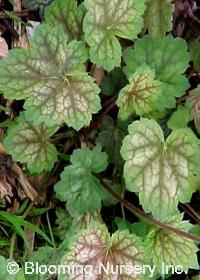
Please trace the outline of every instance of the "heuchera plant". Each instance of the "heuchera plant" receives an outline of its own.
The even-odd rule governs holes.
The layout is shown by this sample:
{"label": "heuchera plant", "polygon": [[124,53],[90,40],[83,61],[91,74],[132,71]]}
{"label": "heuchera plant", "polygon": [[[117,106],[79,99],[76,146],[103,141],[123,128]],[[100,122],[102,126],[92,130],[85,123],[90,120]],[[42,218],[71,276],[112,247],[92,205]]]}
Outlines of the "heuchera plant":
{"label": "heuchera plant", "polygon": [[[48,180],[54,177],[53,184],[57,203],[61,205],[66,204],[66,210],[56,209],[58,229],[61,241],[53,247],[43,246],[31,256],[30,260],[51,264],[82,265],[92,265],[94,271],[90,279],[150,279],[149,273],[128,275],[126,270],[117,278],[113,273],[97,275],[94,268],[101,263],[157,266],[151,280],[166,276],[161,269],[162,264],[169,265],[182,265],[184,271],[199,268],[197,256],[199,238],[193,229],[193,225],[183,215],[179,206],[190,202],[194,192],[199,191],[200,177],[200,146],[199,142],[200,122],[200,87],[191,89],[186,73],[190,61],[199,69],[200,59],[195,53],[196,43],[187,44],[186,40],[171,36],[173,5],[170,1],[160,0],[85,0],[78,3],[74,0],[36,1],[25,0],[23,5],[32,10],[41,8],[44,13],[44,19],[32,36],[29,49],[17,48],[10,50],[7,58],[0,61],[0,89],[6,99],[22,100],[23,110],[8,127],[3,142],[6,152],[12,156],[12,160],[21,164],[28,176],[44,176]],[[23,266],[15,278],[10,278],[6,272],[7,260],[2,256],[0,276],[6,279],[29,279],[28,275],[23,275]],[[105,207],[116,209],[121,204],[123,220],[115,217],[122,215],[117,212],[107,217]],[[85,279],[83,275],[58,275],[59,279]],[[135,214],[141,221],[132,223]],[[46,273],[41,279],[49,279],[50,275]],[[138,197],[140,209],[135,206]],[[129,209],[132,213],[126,213],[124,207]],[[39,279],[32,275],[30,279]]]}

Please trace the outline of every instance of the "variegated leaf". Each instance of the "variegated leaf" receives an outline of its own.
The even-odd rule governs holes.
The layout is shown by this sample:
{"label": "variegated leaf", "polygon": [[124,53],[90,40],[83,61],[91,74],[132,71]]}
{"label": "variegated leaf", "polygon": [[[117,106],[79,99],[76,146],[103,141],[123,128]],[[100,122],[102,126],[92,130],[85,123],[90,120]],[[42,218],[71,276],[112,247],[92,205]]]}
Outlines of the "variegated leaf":
{"label": "variegated leaf", "polygon": [[46,22],[52,26],[59,25],[61,25],[64,31],[70,40],[75,39],[79,39],[82,37],[83,33],[82,27],[83,21],[83,19],[85,15],[85,8],[83,4],[77,6],[77,2],[74,0],[56,0],[46,9],[45,14],[45,18]]}
{"label": "variegated leaf", "polygon": [[[143,273],[137,274],[125,267],[127,266],[132,267],[137,266],[141,266],[146,263],[146,258],[144,249],[140,238],[133,234],[131,234],[127,231],[116,231],[110,238],[106,225],[95,223],[90,225],[88,229],[80,232],[75,239],[70,251],[66,255],[63,260],[64,265],[79,267],[77,266],[83,266],[81,268],[90,267],[89,275],[91,280],[105,279],[110,280],[118,279],[129,280],[135,280],[144,279]],[[67,275],[66,275],[65,279],[77,279],[81,280],[88,276],[87,275],[86,270],[82,273],[81,269]],[[104,271],[102,267],[106,268],[106,272]]]}
{"label": "variegated leaf", "polygon": [[15,49],[11,50],[7,60],[0,61],[0,88],[4,93],[7,98],[11,98],[20,99],[27,98],[24,106],[27,110],[26,117],[30,120],[36,123],[40,122],[44,122],[49,126],[58,125],[64,122],[78,130],[82,127],[89,125],[92,117],[92,113],[96,113],[100,108],[100,99],[98,95],[100,90],[94,82],[93,78],[86,73],[84,64],[88,57],[84,42],[74,40],[67,44],[67,38],[61,27],[57,27],[53,28],[46,25],[42,25],[35,31],[31,41],[31,48],[27,50],[23,49]]}
{"label": "variegated leaf", "polygon": [[[176,234],[177,233],[170,233],[158,228],[153,228],[148,234],[145,241],[145,245],[152,257],[152,262],[156,267],[158,272],[162,275],[166,270],[162,269],[171,265],[181,267],[183,272],[187,273],[189,268],[199,269],[199,263],[198,265],[197,255],[198,247],[194,242]],[[182,221],[183,215],[179,214],[166,219],[165,218],[165,223],[183,231],[188,232],[193,225],[186,221]]]}
{"label": "variegated leaf", "polygon": [[55,146],[50,143],[50,138],[55,132],[55,128],[47,128],[44,124],[36,125],[26,120],[22,114],[8,130],[8,133],[4,141],[5,150],[12,155],[13,160],[21,162],[26,164],[31,173],[40,173],[45,170],[50,171],[57,159],[57,151]]}
{"label": "variegated leaf", "polygon": [[162,83],[155,79],[155,71],[151,70],[147,65],[142,65],[129,79],[129,84],[120,91],[118,99],[116,104],[120,107],[119,114],[120,119],[127,119],[131,114],[135,112],[141,116],[146,114],[158,108],[159,108],[159,98],[161,95]]}
{"label": "variegated leaf", "polygon": [[191,130],[188,128],[174,130],[165,141],[163,133],[161,128],[156,121],[147,119],[143,119],[132,123],[129,127],[129,135],[124,139],[121,151],[122,156],[126,162],[124,168],[124,175],[127,189],[139,193],[140,202],[146,212],[152,212],[156,217],[163,218],[177,211],[178,200],[184,203],[189,201],[197,186],[196,174],[199,174],[200,164],[200,149],[198,140]]}
{"label": "variegated leaf", "polygon": [[174,9],[174,4],[169,0],[147,0],[146,2],[147,8],[144,17],[145,27],[148,28],[149,34],[155,37],[164,37],[167,31],[170,31],[172,28],[172,23],[173,17],[172,17]]}
{"label": "variegated leaf", "polygon": [[126,38],[132,40],[137,37],[137,35],[141,30],[143,26],[143,22],[142,15],[145,9],[144,0],[85,0],[84,2],[86,7],[88,11],[86,14],[83,25],[85,36],[87,42],[90,46],[90,57],[91,61],[99,66],[103,66],[105,70],[111,71],[115,66],[119,66],[121,61],[121,54],[122,56],[121,47],[119,41],[116,37]]}

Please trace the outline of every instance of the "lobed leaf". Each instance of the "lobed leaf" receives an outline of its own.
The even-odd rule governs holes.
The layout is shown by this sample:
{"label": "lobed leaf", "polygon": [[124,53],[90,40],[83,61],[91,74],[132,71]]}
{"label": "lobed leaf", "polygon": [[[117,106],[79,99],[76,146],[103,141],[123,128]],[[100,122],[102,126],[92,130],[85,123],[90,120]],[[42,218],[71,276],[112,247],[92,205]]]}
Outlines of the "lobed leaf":
{"label": "lobed leaf", "polygon": [[149,34],[155,37],[164,37],[166,33],[172,29],[172,22],[173,18],[172,16],[174,9],[174,3],[173,5],[170,1],[164,0],[147,0],[146,3],[147,7],[144,15],[144,19],[145,27],[149,29],[148,30]]}
{"label": "lobed leaf", "polygon": [[145,9],[144,0],[131,0],[85,0],[85,4],[87,11],[83,24],[83,28],[85,33],[85,38],[90,47],[90,58],[93,63],[97,64],[98,68],[102,66],[105,70],[110,71],[116,66],[120,66],[121,58],[122,53],[121,48],[119,41],[117,37],[130,39],[131,40],[135,39],[137,35],[141,30],[143,26],[143,22],[142,15]]}
{"label": "lobed leaf", "polygon": [[75,39],[81,39],[83,32],[82,27],[83,21],[85,14],[85,9],[83,4],[78,6],[75,0],[56,0],[46,9],[45,14],[45,19],[46,23],[52,25],[50,26],[61,25],[63,29],[67,36],[70,40]]}
{"label": "lobed leaf", "polygon": [[160,110],[164,110],[164,108],[171,108],[175,107],[176,102],[175,97],[179,97],[183,95],[185,91],[189,86],[188,80],[184,76],[183,74],[187,69],[190,57],[187,51],[187,47],[186,43],[183,39],[179,38],[174,38],[170,35],[160,39],[151,37],[147,35],[137,41],[134,46],[134,49],[130,48],[125,52],[124,58],[127,65],[124,70],[129,78],[141,65],[145,64],[149,66],[152,70],[155,70],[156,80],[162,81],[162,102],[160,102]]}
{"label": "lobed leaf", "polygon": [[[106,227],[104,224],[94,223],[88,227],[88,229],[82,231],[77,235],[73,245],[70,250],[63,259],[63,264],[71,266],[76,266],[80,265],[83,267],[87,265],[92,266],[92,275],[90,275],[90,279],[116,279],[116,275],[112,273],[111,269],[107,268],[107,264],[108,264],[115,269],[116,266],[124,265],[128,265],[132,266],[136,265],[140,266],[146,263],[146,258],[143,246],[140,238],[135,235],[131,234],[127,231],[118,231],[114,233],[111,238]],[[118,279],[144,279],[144,274],[129,273],[126,268],[122,268],[121,274],[118,274]],[[82,274],[80,270],[74,273],[68,274],[65,279],[85,279],[86,275]],[[102,269],[98,270],[102,264],[109,270],[106,272]]]}
{"label": "lobed leaf", "polygon": [[147,119],[142,119],[132,123],[129,127],[129,135],[125,137],[121,151],[122,156],[126,162],[124,168],[124,177],[126,182],[126,186],[129,191],[135,192],[139,192],[139,199],[146,213],[152,212],[155,217],[163,218],[176,212],[177,210],[178,200],[184,203],[189,201],[193,192],[196,190],[197,184],[196,176],[199,171],[199,167],[200,151],[198,139],[189,128],[178,129],[173,131],[168,137],[166,142],[161,128],[156,121]]}
{"label": "lobed leaf", "polygon": [[[160,274],[164,274],[162,270],[163,264],[166,268],[167,265],[180,266],[181,264],[183,270],[187,272],[189,268],[199,269],[199,267],[196,253],[197,253],[198,249],[197,245],[192,241],[185,238],[174,233],[170,233],[158,228],[153,228],[149,233],[146,238],[145,244],[147,249],[152,257],[152,263],[157,266],[157,268]],[[170,225],[178,229],[188,232],[192,225],[186,221],[182,221],[182,215],[176,215],[165,221]]]}
{"label": "lobed leaf", "polygon": [[50,143],[50,138],[55,132],[55,128],[47,128],[44,124],[36,125],[31,122],[28,122],[22,114],[16,121],[8,130],[7,136],[4,141],[5,150],[12,155],[13,160],[23,163],[27,164],[28,169],[32,173],[40,173],[45,170],[50,171],[57,160],[57,151],[55,146]]}
{"label": "lobed leaf", "polygon": [[162,83],[155,79],[155,71],[153,71],[146,65],[142,65],[129,79],[129,84],[120,91],[117,103],[120,109],[119,112],[119,116],[122,120],[130,117],[132,113],[136,112],[136,114],[141,116],[155,110],[157,101],[157,108],[159,103],[158,100],[160,96],[162,89]]}
{"label": "lobed leaf", "polygon": [[67,166],[61,175],[61,181],[55,185],[55,189],[57,197],[62,201],[67,201],[68,207],[78,213],[82,214],[89,210],[99,209],[101,206],[101,198],[103,198],[104,192],[97,178],[93,176],[92,172],[97,173],[101,172],[106,169],[107,165],[107,156],[105,152],[101,152],[101,146],[97,146],[92,150],[86,148],[78,149],[74,151],[71,157],[71,161],[72,165]]}
{"label": "lobed leaf", "polygon": [[31,42],[31,49],[27,50],[23,49],[15,49],[11,51],[8,59],[0,62],[0,88],[4,93],[7,98],[12,98],[19,99],[28,98],[25,102],[24,108],[27,109],[26,115],[28,119],[37,122],[45,122],[48,126],[59,125],[65,122],[77,130],[84,126],[89,125],[93,113],[97,113],[100,108],[100,99],[98,95],[100,90],[91,77],[86,73],[84,64],[88,57],[88,55],[83,42],[78,42],[75,40],[67,44],[67,38],[61,27],[52,28],[46,25],[41,25],[35,32]]}

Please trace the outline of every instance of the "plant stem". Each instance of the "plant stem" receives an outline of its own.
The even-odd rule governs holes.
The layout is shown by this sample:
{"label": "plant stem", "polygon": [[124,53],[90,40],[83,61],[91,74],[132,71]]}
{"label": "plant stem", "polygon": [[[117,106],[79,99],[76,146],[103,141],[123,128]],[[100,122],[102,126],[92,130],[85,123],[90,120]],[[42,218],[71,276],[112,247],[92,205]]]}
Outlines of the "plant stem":
{"label": "plant stem", "polygon": [[139,218],[146,221],[147,222],[164,230],[170,233],[173,233],[183,237],[191,240],[200,244],[200,237],[194,235],[183,231],[179,229],[173,227],[160,221],[149,215],[145,213],[141,210],[126,200],[124,199],[109,187],[107,183],[102,179],[100,175],[93,173],[93,174],[100,182],[103,188],[108,192],[116,199],[122,204],[131,212]]}

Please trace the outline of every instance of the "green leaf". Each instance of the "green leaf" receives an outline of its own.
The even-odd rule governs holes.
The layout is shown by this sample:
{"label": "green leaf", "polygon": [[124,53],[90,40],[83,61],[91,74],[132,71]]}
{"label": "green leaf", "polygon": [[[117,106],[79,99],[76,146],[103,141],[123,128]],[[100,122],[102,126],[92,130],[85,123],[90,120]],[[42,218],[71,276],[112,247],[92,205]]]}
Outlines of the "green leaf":
{"label": "green leaf", "polygon": [[163,131],[156,121],[147,119],[142,119],[132,123],[129,127],[129,135],[124,139],[121,151],[122,156],[126,162],[124,168],[124,175],[127,189],[133,192],[139,192],[139,199],[146,213],[151,212],[157,217],[164,218],[171,214],[175,213],[177,209],[178,201],[184,203],[189,201],[197,186],[197,181],[196,174],[199,174],[200,160],[200,152],[199,141],[189,128],[178,129],[173,131],[168,137],[166,141],[164,139]]}
{"label": "green leaf", "polygon": [[59,237],[61,240],[65,240],[64,239],[72,224],[73,218],[72,218],[67,210],[60,207],[56,209],[56,222],[57,226],[56,229],[56,233]]}
{"label": "green leaf", "polygon": [[0,247],[9,246],[10,245],[10,241],[7,239],[1,239],[0,242]]}
{"label": "green leaf", "polygon": [[45,8],[54,0],[22,0],[22,5],[27,9],[32,10],[34,11],[39,9],[40,15],[42,18],[43,16]]}
{"label": "green leaf", "polygon": [[74,234],[75,234],[81,231],[79,230],[87,229],[88,225],[92,224],[96,222],[101,223],[103,223],[100,212],[99,208],[98,210],[94,210],[88,211],[83,214],[74,213],[72,214],[73,218],[72,226],[71,227],[69,231],[70,241],[71,239],[71,233],[74,232]]}
{"label": "green leaf", "polygon": [[[61,221],[60,219],[60,224],[58,228],[58,232],[60,236],[60,234],[63,230],[63,234],[60,240],[64,239],[64,240],[59,247],[59,250],[61,250],[65,252],[68,251],[71,246],[72,242],[74,239],[77,233],[78,233],[82,230],[87,229],[88,225],[92,224],[96,222],[101,223],[103,223],[100,213],[100,210],[90,210],[92,211],[88,211],[83,214],[79,214],[75,212],[71,212],[70,215],[71,215],[70,219],[69,219],[69,215],[68,217],[64,226],[63,220]],[[70,213],[66,211],[65,212],[65,218],[66,220],[66,216]]]}
{"label": "green leaf", "polygon": [[190,121],[190,114],[188,110],[184,107],[183,106],[179,106],[177,110],[171,116],[167,124],[169,128],[173,130],[173,129],[177,129],[187,127],[188,122]]}
{"label": "green leaf", "polygon": [[123,162],[122,158],[119,152],[120,149],[122,144],[122,141],[126,134],[126,131],[119,126],[115,125],[113,120],[110,116],[106,116],[103,121],[101,127],[101,131],[96,139],[96,143],[98,143],[103,147],[108,155],[109,159],[110,162],[114,164],[119,169],[121,169]]}
{"label": "green leaf", "polygon": [[67,205],[72,209],[77,212],[81,214],[89,210],[99,209],[101,206],[101,198],[104,193],[98,179],[94,177],[92,173],[99,173],[106,169],[107,165],[107,156],[105,152],[101,152],[101,148],[98,144],[92,151],[88,148],[77,149],[73,153],[71,157],[71,161],[72,165],[67,166],[61,175],[61,181],[56,184],[55,187],[56,194],[59,199],[63,201],[67,201]]}
{"label": "green leaf", "polygon": [[190,229],[190,233],[191,233],[197,236],[200,236],[200,224],[197,224],[193,225],[194,226]]}
{"label": "green leaf", "polygon": [[122,69],[123,68],[115,67],[111,72],[106,75],[105,76],[102,82],[101,86],[103,93],[107,96],[115,95],[119,93],[119,92],[128,82],[126,77]]}
{"label": "green leaf", "polygon": [[172,28],[172,21],[173,19],[172,14],[174,10],[174,4],[167,0],[147,0],[146,2],[147,8],[144,16],[145,28],[149,28],[148,29],[149,34],[155,37],[164,37],[167,31],[170,31]]}
{"label": "green leaf", "polygon": [[165,38],[161,39],[152,38],[151,36],[144,36],[143,38],[138,40],[134,45],[134,49],[130,48],[125,52],[124,58],[127,65],[124,69],[128,77],[132,76],[132,75],[141,65],[145,64],[149,66],[152,70],[155,70],[156,78],[159,81],[163,83],[162,88],[162,103],[160,103],[160,110],[164,110],[164,108],[171,108],[175,107],[176,102],[175,97],[179,97],[183,95],[185,91],[189,86],[188,80],[183,75],[188,66],[189,61],[190,57],[187,51],[187,47],[186,43],[183,39],[179,38],[175,38],[175,39],[171,36],[166,36]]}
{"label": "green leaf", "polygon": [[49,211],[50,210],[49,206],[47,209],[47,207],[45,208],[38,208],[30,211],[28,214],[29,217],[34,217],[39,216]]}
{"label": "green leaf", "polygon": [[[32,262],[35,267],[37,262],[39,266],[43,265],[50,266],[50,265],[54,266],[59,265],[60,259],[63,257],[64,253],[65,252],[63,252],[57,248],[47,247],[49,246],[43,246],[45,247],[41,247],[36,251],[34,251],[31,257],[28,261],[28,262]],[[28,280],[47,280],[51,278],[57,274],[55,274],[52,273],[52,269],[51,271],[51,275],[49,272],[45,273],[40,273],[38,279],[38,275],[36,273],[32,273],[31,275],[31,268],[29,271],[27,268],[27,272],[29,272],[30,274],[28,274]]]}
{"label": "green leaf", "polygon": [[46,25],[41,25],[34,33],[31,42],[31,48],[27,50],[23,49],[17,49],[11,50],[8,59],[0,61],[0,88],[4,93],[7,98],[23,99],[28,97],[24,106],[27,110],[26,115],[28,119],[37,122],[45,122],[48,126],[59,125],[64,122],[68,125],[78,130],[82,127],[89,125],[92,117],[92,113],[96,113],[100,108],[99,88],[94,82],[93,78],[86,73],[84,64],[88,57],[84,42],[78,42],[75,40],[67,44],[67,38],[61,27],[57,27],[53,28]]}
{"label": "green leaf", "polygon": [[[158,108],[159,102],[158,101],[161,93],[162,87],[162,83],[155,79],[155,71],[151,70],[148,65],[142,65],[129,79],[129,84],[120,91],[118,99],[117,104],[120,108],[119,113],[119,117],[124,120],[130,117],[132,113],[136,112],[136,114],[141,116],[146,114]],[[157,101],[157,106],[155,105]]]}
{"label": "green leaf", "polygon": [[15,22],[19,24],[21,23],[22,25],[22,21],[23,22],[21,18],[17,16],[12,12],[8,11],[5,11],[5,14],[9,16],[9,18],[13,20]]}
{"label": "green leaf", "polygon": [[45,124],[36,125],[26,120],[22,114],[8,130],[8,133],[4,141],[5,150],[12,155],[13,160],[23,163],[27,164],[27,167],[31,173],[40,173],[45,170],[49,171],[53,168],[54,164],[57,160],[57,151],[55,146],[50,143],[50,138],[55,132],[55,128],[47,128]]}
{"label": "green leaf", "polygon": [[[174,233],[170,233],[158,228],[153,228],[149,233],[146,238],[145,244],[147,249],[152,257],[152,263],[157,266],[158,271],[162,274],[162,263],[166,267],[165,265],[182,266],[182,270],[186,271],[190,268],[199,269],[199,267],[196,252],[197,254],[198,248],[194,242],[190,240],[178,235]],[[182,215],[177,215],[172,217],[165,220],[165,222],[174,227],[183,231],[188,232],[192,225],[186,221],[182,221]]]}
{"label": "green leaf", "polygon": [[[19,269],[19,272],[16,274],[12,274],[7,271],[8,265],[11,263],[15,264],[13,260],[6,259],[2,256],[0,256],[0,279],[3,280],[25,280],[25,277],[22,269]],[[15,270],[13,269],[18,267],[13,265],[12,266],[8,266],[14,271]]]}
{"label": "green leaf", "polygon": [[83,31],[82,29],[83,19],[85,15],[85,9],[83,4],[77,7],[77,4],[75,0],[56,0],[46,9],[45,14],[45,19],[46,23],[52,25],[50,26],[61,25],[66,34],[70,40],[75,39],[79,39],[82,37]]}
{"label": "green leaf", "polygon": [[200,71],[200,50],[199,52],[200,48],[200,43],[198,42],[193,41],[193,43],[192,41],[189,45],[189,50],[191,55],[191,59],[193,62],[193,64],[196,70]]}
{"label": "green leaf", "polygon": [[45,240],[51,244],[51,242],[47,235],[39,228],[33,224],[30,223],[22,219],[23,218],[7,212],[1,211],[0,212],[0,216],[3,220],[7,221],[13,225],[13,227],[18,235],[24,240],[26,246],[29,247],[29,245],[27,237],[22,228],[23,227],[25,227],[38,234],[44,238]]}
{"label": "green leaf", "polygon": [[191,119],[194,120],[194,123],[197,130],[200,134],[200,87],[199,85],[196,89],[192,90],[189,92],[189,96],[187,97],[186,104],[185,104],[189,111],[190,111]]}
{"label": "green leaf", "polygon": [[[132,234],[127,231],[117,231],[111,237],[109,234],[106,226],[102,224],[94,223],[89,226],[88,229],[82,231],[78,233],[74,242],[70,250],[63,259],[63,263],[66,265],[81,265],[83,266],[88,265],[92,268],[89,273],[85,272],[83,277],[85,278],[90,273],[92,273],[93,279],[116,279],[116,275],[112,274],[111,268],[109,269],[108,265],[110,262],[110,267],[114,268],[117,266],[128,265],[132,266],[136,265],[140,266],[146,263],[146,258],[143,246],[140,238]],[[120,279],[144,279],[144,274],[137,274],[133,272],[128,272],[125,267],[122,267]],[[81,270],[75,275],[74,273],[66,275],[64,279],[80,279]],[[103,264],[107,272],[102,269],[98,271],[98,268]],[[97,277],[99,271],[100,273]]]}
{"label": "green leaf", "polygon": [[86,7],[88,11],[87,12],[83,23],[83,27],[85,34],[85,38],[90,47],[90,58],[92,62],[108,71],[112,70],[116,66],[120,66],[122,53],[121,48],[119,41],[117,37],[130,39],[131,40],[135,39],[140,32],[143,26],[143,20],[141,16],[144,12],[145,8],[144,1],[142,0],[122,0],[118,1],[110,0],[85,0],[84,2]]}
{"label": "green leaf", "polygon": [[54,0],[22,0],[22,5],[26,8],[32,10],[36,10],[40,8],[43,8],[41,7],[49,4]]}
{"label": "green leaf", "polygon": [[[121,196],[123,191],[122,186],[122,184],[121,183],[117,181],[104,179],[104,180],[110,187],[114,192]],[[112,195],[107,192],[104,192],[102,200],[103,206],[107,207],[111,207],[111,206],[116,204],[118,202]]]}
{"label": "green leaf", "polygon": [[116,219],[115,217],[115,222],[118,228],[118,230],[129,230],[130,233],[133,233],[141,237],[142,237],[142,239],[146,238],[147,235],[149,231],[152,227],[152,226],[144,221],[137,222],[135,223],[131,223],[128,221],[118,217]]}

